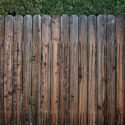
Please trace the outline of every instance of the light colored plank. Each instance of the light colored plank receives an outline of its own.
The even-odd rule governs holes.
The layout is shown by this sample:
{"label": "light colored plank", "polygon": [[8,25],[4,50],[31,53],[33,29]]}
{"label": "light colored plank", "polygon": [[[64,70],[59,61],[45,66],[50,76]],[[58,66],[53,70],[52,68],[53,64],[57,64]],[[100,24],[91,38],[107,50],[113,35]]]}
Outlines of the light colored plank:
{"label": "light colored plank", "polygon": [[115,58],[116,60],[115,42],[115,17],[112,15],[108,15],[107,18],[107,62],[106,60],[107,64],[107,74],[106,72],[107,76],[107,119],[108,123],[106,124],[114,125],[115,123],[115,98],[116,94],[115,92],[115,88],[116,76],[115,78],[116,72],[116,65]]}
{"label": "light colored plank", "polygon": [[32,17],[30,15],[26,15],[24,18],[24,24],[23,39],[23,111],[22,111],[23,113],[22,124],[29,125],[31,121],[31,105],[33,101],[32,97],[31,96],[31,66],[33,62],[32,51]]}
{"label": "light colored plank", "polygon": [[51,62],[50,61],[50,57],[49,57],[51,54],[50,50],[49,47],[50,49],[51,37],[51,17],[47,15],[44,15],[42,18],[42,78],[41,93],[41,101],[42,115],[45,116],[43,120],[44,120],[44,123],[42,124],[46,125],[46,120],[48,120],[47,118],[49,117],[50,111],[50,85],[51,84],[50,77],[51,68],[50,67],[50,63],[53,63]]}
{"label": "light colored plank", "polygon": [[87,76],[88,78],[87,71],[88,66],[87,55],[87,16],[83,15],[82,14],[79,18],[79,124],[86,125],[87,123],[87,97],[88,96],[87,87],[88,83],[87,85]]}
{"label": "light colored plank", "polygon": [[40,116],[39,117],[40,113],[40,95],[41,91],[40,93],[41,76],[41,17],[40,15],[36,15],[34,16],[33,17],[33,35],[32,56],[33,57],[32,64],[32,97],[31,95],[32,101],[32,109],[33,117],[32,115],[33,119],[33,125],[35,125],[39,124]]}
{"label": "light colored plank", "polygon": [[123,124],[124,116],[124,96],[125,92],[124,77],[124,66],[123,68],[124,62],[123,63],[124,59],[124,53],[123,55],[124,51],[123,49],[124,45],[124,32],[125,34],[124,29],[124,17],[122,16],[117,16],[116,19],[116,37],[117,53],[117,76],[116,80],[117,78],[116,85],[116,94],[117,92],[116,99],[116,111],[117,115],[116,113],[117,119],[117,125],[123,125],[124,123]]}
{"label": "light colored plank", "polygon": [[59,54],[58,49],[58,45],[60,41],[60,17],[58,16],[53,16],[52,19],[52,36],[53,52],[53,65],[52,69],[53,75],[52,83],[53,81],[51,88],[51,105],[52,121],[52,125],[57,125],[58,123],[58,119],[59,103],[59,64],[58,60],[59,56],[58,56]]}
{"label": "light colored plank", "polygon": [[49,65],[49,44],[51,41],[51,31],[50,27],[51,21],[51,17],[47,15],[44,15],[42,18],[42,93],[41,97],[42,103],[42,112],[44,113],[48,113],[50,108],[49,105],[50,107],[50,101],[48,97],[50,96],[50,93],[47,92],[50,92],[50,83],[48,82],[50,78],[49,75],[50,70]]}
{"label": "light colored plank", "polygon": [[78,124],[78,16],[74,15],[72,17],[71,15],[70,22],[70,124],[73,124],[74,121],[74,124]]}
{"label": "light colored plank", "polygon": [[107,116],[105,116],[106,112],[105,114],[106,110],[106,16],[100,15],[97,18],[97,57],[98,73],[98,124],[100,125],[104,125],[106,121],[105,117]]}
{"label": "light colored plank", "polygon": [[14,91],[13,96],[13,110],[14,108],[13,117],[13,124],[15,125],[19,125],[21,122],[21,109],[22,111],[21,106],[22,99],[21,101],[22,87],[22,42],[23,26],[23,17],[21,16],[15,16],[14,19],[14,39],[13,54],[14,58],[13,62],[14,60],[13,65],[14,66],[13,69],[13,93]]}
{"label": "light colored plank", "polygon": [[3,70],[4,62],[4,58],[3,60],[4,56],[3,53],[4,55],[4,16],[0,15],[0,125],[3,125],[4,123],[4,101],[3,97],[4,95],[3,94],[4,90],[4,86],[3,81],[4,83],[3,78],[3,72],[4,68]]}
{"label": "light colored plank", "polygon": [[12,93],[13,95],[12,90],[12,84],[13,68],[13,16],[8,15],[8,16],[5,17],[5,36],[4,51],[4,108],[5,120],[5,124],[12,124]]}
{"label": "light colored plank", "polygon": [[63,125],[64,125],[65,121],[68,125],[69,109],[69,16],[67,15],[62,15],[61,18],[61,36],[60,51],[61,56],[59,57],[61,57],[59,61],[60,67],[60,74],[61,72],[60,77],[61,77],[60,80],[60,124]]}
{"label": "light colored plank", "polygon": [[88,74],[89,72],[88,76],[89,74],[88,87],[88,121],[89,125],[96,125],[96,120],[97,108],[96,110],[97,105],[96,102],[97,104],[96,99],[96,91],[97,93],[96,86],[96,68],[97,70],[96,63],[96,17],[92,15],[91,14],[88,18],[88,51],[89,69]]}

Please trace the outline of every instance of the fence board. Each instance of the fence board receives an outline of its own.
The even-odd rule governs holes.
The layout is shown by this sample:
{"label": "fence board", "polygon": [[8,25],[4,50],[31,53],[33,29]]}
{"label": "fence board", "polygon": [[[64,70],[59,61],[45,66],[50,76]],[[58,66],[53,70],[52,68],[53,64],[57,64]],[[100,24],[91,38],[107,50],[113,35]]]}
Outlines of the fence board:
{"label": "fence board", "polygon": [[33,62],[32,51],[32,17],[30,15],[26,15],[24,18],[24,30],[23,34],[24,32],[23,37],[23,116],[22,121],[23,119],[22,124],[28,125],[29,123],[30,125],[31,119],[31,105],[33,100],[31,96],[31,66]]}
{"label": "fence board", "polygon": [[115,85],[116,87],[115,83],[116,77],[115,79],[116,71],[116,66],[115,57],[116,53],[115,48],[116,47],[115,44],[115,17],[111,15],[108,15],[107,18],[107,101],[108,99],[107,104],[107,110],[108,123],[106,124],[114,125],[115,123],[115,97],[116,96],[115,89]]}
{"label": "fence board", "polygon": [[5,124],[9,124],[11,125],[12,123],[12,93],[13,95],[12,90],[12,84],[13,68],[13,16],[7,15],[5,18],[5,36],[4,51],[4,108],[5,120]]}
{"label": "fence board", "polygon": [[75,125],[117,125],[124,125],[125,110],[124,107],[125,102],[124,69],[124,38],[124,17],[121,16],[105,15],[94,16],[94,15],[87,16],[83,15],[79,16],[73,15],[69,17],[68,15],[56,16],[51,17],[47,15],[42,16],[38,15],[33,16],[27,15],[23,17],[19,15],[14,17],[9,15],[5,16],[0,16],[0,125],[41,125],[68,125],[66,124]]}
{"label": "fence board", "polygon": [[13,115],[13,124],[15,125],[19,125],[21,122],[21,109],[22,99],[21,101],[22,97],[21,98],[22,90],[22,42],[23,26],[23,17],[21,16],[15,16],[14,19],[14,33],[13,54],[14,58],[13,59],[13,110],[14,108]]}
{"label": "fence board", "polygon": [[123,68],[124,62],[123,63],[124,58],[123,60],[124,55],[123,57],[124,37],[124,18],[123,16],[120,16],[116,17],[116,36],[117,52],[117,74],[116,89],[117,93],[116,91],[117,94],[116,99],[116,114],[117,120],[116,118],[117,125],[123,125],[124,123],[123,124],[124,116],[124,96],[125,92],[124,94],[125,89],[124,82],[124,69],[123,71],[124,67]]}
{"label": "fence board", "polygon": [[79,124],[82,125],[86,125],[87,123],[87,106],[88,108],[87,103],[88,92],[87,89],[87,79],[88,75],[87,74],[88,63],[87,59],[88,61],[87,54],[87,16],[83,15],[84,16],[80,16],[79,19]]}
{"label": "fence board", "polygon": [[51,89],[51,108],[52,118],[51,116],[52,120],[51,118],[52,122],[52,125],[57,125],[58,123],[58,119],[59,103],[59,61],[58,63],[59,57],[59,53],[58,49],[59,45],[58,47],[60,40],[60,17],[58,16],[53,16],[52,19],[52,40],[53,44],[52,42],[53,46],[53,66],[52,64],[53,68],[52,66],[53,77],[52,75],[53,79]]}
{"label": "fence board", "polygon": [[78,124],[78,116],[77,118],[78,114],[78,16],[74,15],[72,17],[71,15],[70,22],[70,123],[71,125],[74,124]]}
{"label": "fence board", "polygon": [[88,124],[90,125],[94,125],[98,124],[96,122],[97,105],[96,94],[97,90],[96,85],[97,81],[96,83],[96,70],[94,69],[98,68],[96,66],[96,48],[97,50],[96,45],[96,17],[92,15],[88,17],[88,50],[89,48],[88,52],[89,68],[88,72],[89,74],[88,89]]}
{"label": "fence board", "polygon": [[60,113],[61,111],[60,118],[60,125],[64,125],[66,121],[67,125],[68,124],[69,110],[68,112],[69,108],[69,17],[66,15],[62,15],[61,18],[61,42],[60,44],[61,48],[60,52],[61,50],[61,58],[59,62],[61,67],[60,72],[61,72],[60,87]]}
{"label": "fence board", "polygon": [[4,94],[3,96],[4,93],[4,89],[3,91],[4,88],[3,74],[4,76],[3,72],[4,68],[3,70],[4,62],[4,57],[3,59],[4,55],[3,57],[4,51],[4,17],[0,15],[0,125],[4,125],[4,98],[3,100]]}
{"label": "fence board", "polygon": [[98,58],[97,62],[98,61],[97,63],[98,67],[98,123],[99,125],[103,125],[107,123],[105,123],[106,121],[106,16],[103,16],[101,15],[97,17],[97,50],[98,48],[97,53]]}
{"label": "fence board", "polygon": [[51,24],[51,17],[47,15],[44,15],[42,18],[42,92],[41,97],[42,105],[41,103],[42,109],[42,115],[45,116],[44,125],[46,125],[46,121],[49,117],[50,113],[50,59],[49,57],[50,53],[49,49],[51,40],[51,32],[50,28]]}
{"label": "fence board", "polygon": [[40,121],[40,111],[39,113],[40,109],[40,92],[41,76],[41,16],[37,15],[36,15],[34,16],[33,17],[33,36],[32,51],[32,94],[31,98],[32,102],[32,109],[33,117],[32,115],[33,119],[33,125],[37,125]]}

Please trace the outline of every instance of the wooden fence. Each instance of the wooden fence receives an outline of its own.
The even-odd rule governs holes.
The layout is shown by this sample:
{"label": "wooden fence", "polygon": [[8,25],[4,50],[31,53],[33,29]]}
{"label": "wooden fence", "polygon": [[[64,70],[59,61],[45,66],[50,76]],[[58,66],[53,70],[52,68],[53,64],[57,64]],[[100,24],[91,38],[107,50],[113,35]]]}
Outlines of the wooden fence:
{"label": "wooden fence", "polygon": [[79,16],[74,15],[70,16],[64,15],[51,17],[47,15],[41,16],[37,15],[33,16],[27,15],[23,17],[18,15],[14,17],[9,15],[5,16],[0,16],[0,125],[124,125],[125,119],[124,115],[125,111],[125,67],[124,69],[125,61],[125,50],[124,45],[125,41],[124,22],[124,17],[120,16],[115,17],[112,15],[101,15],[97,16],[92,15],[88,16],[83,15]]}

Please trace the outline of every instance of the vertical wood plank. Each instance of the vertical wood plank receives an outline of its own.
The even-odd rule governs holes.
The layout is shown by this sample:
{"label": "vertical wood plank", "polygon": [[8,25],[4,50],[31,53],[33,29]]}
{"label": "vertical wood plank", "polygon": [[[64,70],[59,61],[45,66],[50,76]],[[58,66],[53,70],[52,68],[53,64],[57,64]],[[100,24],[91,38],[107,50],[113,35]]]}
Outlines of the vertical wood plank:
{"label": "vertical wood plank", "polygon": [[5,36],[4,51],[4,107],[5,121],[5,125],[7,124],[10,125],[12,124],[12,93],[13,95],[12,90],[12,84],[13,68],[13,16],[8,15],[8,16],[5,17]]}
{"label": "vertical wood plank", "polygon": [[89,48],[88,53],[89,53],[88,56],[89,60],[88,58],[89,62],[89,72],[88,70],[89,74],[88,87],[88,121],[89,125],[96,125],[96,119],[97,109],[96,94],[97,90],[96,85],[96,68],[97,70],[96,63],[96,17],[92,15],[91,14],[88,18],[88,50]]}
{"label": "vertical wood plank", "polygon": [[3,78],[3,73],[4,67],[3,69],[4,63],[4,58],[3,60],[4,56],[3,53],[4,55],[4,16],[0,15],[0,125],[4,125],[4,98],[3,100],[4,94],[3,96],[4,90],[3,91],[4,87],[3,81],[4,83]]}
{"label": "vertical wood plank", "polygon": [[[97,57],[98,61],[97,59],[98,71],[98,123],[99,125],[103,125],[106,124],[106,16],[100,15],[97,18],[97,55],[98,59]],[[97,70],[96,68],[95,70]]]}
{"label": "vertical wood plank", "polygon": [[33,125],[38,125],[39,123],[40,111],[39,113],[40,109],[40,92],[41,76],[41,17],[40,15],[37,15],[33,16],[33,41],[32,45],[33,43],[32,50],[32,62],[33,60],[32,65],[32,97],[31,95],[32,101],[32,105],[33,121]]}
{"label": "vertical wood plank", "polygon": [[68,112],[69,108],[69,19],[68,15],[62,15],[61,18],[61,44],[60,42],[61,48],[60,47],[61,51],[60,49],[61,53],[61,58],[59,64],[60,62],[60,68],[61,66],[60,70],[61,74],[60,78],[61,76],[60,83],[60,124],[63,125],[65,124],[65,121],[68,125],[69,110]]}
{"label": "vertical wood plank", "polygon": [[44,120],[44,125],[46,125],[46,120],[50,120],[46,118],[49,118],[50,110],[50,84],[51,84],[50,77],[50,71],[51,73],[50,65],[51,61],[50,63],[50,56],[49,58],[50,52],[49,47],[50,49],[51,35],[51,17],[47,15],[44,15],[42,18],[42,78],[41,93],[41,101],[42,115],[45,116],[43,120]]}
{"label": "vertical wood plank", "polygon": [[[22,124],[26,125],[33,124],[33,125],[42,124],[46,125],[52,123],[52,125],[56,125],[60,123],[62,125],[69,124],[69,115],[70,117],[70,125],[77,125],[79,119],[79,125],[82,124],[97,125],[95,124],[104,125],[102,124],[111,125],[123,125],[124,115],[124,77],[123,79],[124,71],[124,53],[124,17],[120,16],[116,17],[116,23],[115,21],[115,17],[111,15],[105,16],[99,15],[97,18],[97,35],[96,32],[96,16],[91,16],[87,17],[83,15],[79,17],[79,22],[76,15],[71,16],[70,21],[70,30],[69,27],[69,18],[66,14],[61,17],[61,26],[60,23],[60,17],[56,16],[52,17],[52,28],[51,25],[51,17],[47,15],[43,15],[41,23],[41,16],[37,15],[33,16],[33,37],[32,34],[32,17],[27,14],[24,18],[24,26],[22,16],[13,17],[9,15],[5,17],[5,23],[3,16],[0,16],[0,124],[4,125],[4,118],[5,120],[5,125],[17,125]],[[51,123],[49,120],[51,112]],[[4,22],[5,24],[5,33],[4,30]],[[5,34],[5,40],[3,39]],[[88,111],[88,116],[86,115]]]}
{"label": "vertical wood plank", "polygon": [[74,15],[72,17],[71,15],[70,22],[70,122],[71,124],[75,123],[73,124],[78,124],[78,16]]}
{"label": "vertical wood plank", "polygon": [[58,60],[59,56],[58,46],[60,41],[60,17],[58,16],[53,16],[52,19],[52,34],[53,50],[53,65],[52,69],[53,75],[53,82],[51,88],[51,95],[52,93],[51,100],[51,105],[52,121],[52,125],[57,125],[58,123],[58,119],[59,103],[59,64]]}
{"label": "vertical wood plank", "polygon": [[116,19],[116,37],[117,53],[117,74],[116,89],[116,94],[117,92],[116,99],[116,114],[117,118],[116,121],[117,125],[123,125],[124,123],[123,124],[124,116],[124,96],[125,92],[124,94],[125,90],[124,80],[123,76],[124,72],[123,68],[124,69],[123,64],[124,62],[123,55],[124,39],[125,41],[124,36],[124,17],[122,16],[117,16]]}
{"label": "vertical wood plank", "polygon": [[22,86],[22,42],[23,26],[23,17],[18,15],[19,16],[15,16],[14,19],[14,41],[13,52],[14,50],[13,55],[14,57],[13,62],[14,60],[13,65],[13,110],[14,108],[13,115],[13,123],[14,125],[18,125],[20,124],[21,112],[22,108],[21,110],[21,102]]}
{"label": "vertical wood plank", "polygon": [[24,24],[23,39],[23,113],[22,124],[29,125],[31,121],[31,104],[33,100],[31,97],[31,66],[33,62],[32,51],[32,17],[30,15],[26,15],[24,18]]}
{"label": "vertical wood plank", "polygon": [[116,64],[115,59],[116,55],[115,48],[116,47],[115,44],[115,17],[112,15],[108,15],[107,18],[107,74],[106,72],[107,76],[107,111],[108,123],[106,124],[110,125],[114,125],[115,123],[115,97],[116,96],[115,89],[116,83],[115,85],[116,80],[115,82],[116,78],[115,79],[116,71]]}
{"label": "vertical wood plank", "polygon": [[87,97],[88,96],[87,87],[88,83],[87,85],[87,76],[88,78],[87,71],[88,64],[87,59],[87,16],[83,15],[82,14],[79,18],[79,124],[82,125],[86,125],[87,123]]}

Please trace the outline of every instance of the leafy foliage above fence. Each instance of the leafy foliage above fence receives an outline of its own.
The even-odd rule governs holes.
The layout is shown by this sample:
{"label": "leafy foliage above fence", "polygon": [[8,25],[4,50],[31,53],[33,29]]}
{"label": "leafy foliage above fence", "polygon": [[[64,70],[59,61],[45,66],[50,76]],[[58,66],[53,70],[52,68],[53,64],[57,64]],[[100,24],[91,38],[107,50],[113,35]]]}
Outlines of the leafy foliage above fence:
{"label": "leafy foliage above fence", "polygon": [[23,15],[28,14],[48,14],[52,15],[57,14],[61,15],[62,13],[66,13],[70,15],[75,14],[79,15],[82,14],[106,14],[125,15],[125,4],[124,0],[0,0],[0,14],[13,14],[11,15],[19,14]]}

